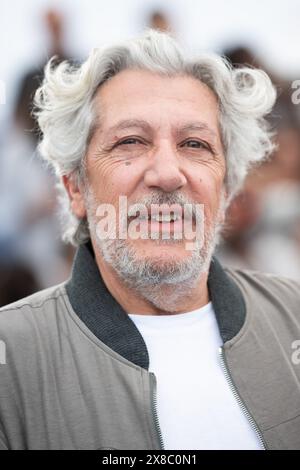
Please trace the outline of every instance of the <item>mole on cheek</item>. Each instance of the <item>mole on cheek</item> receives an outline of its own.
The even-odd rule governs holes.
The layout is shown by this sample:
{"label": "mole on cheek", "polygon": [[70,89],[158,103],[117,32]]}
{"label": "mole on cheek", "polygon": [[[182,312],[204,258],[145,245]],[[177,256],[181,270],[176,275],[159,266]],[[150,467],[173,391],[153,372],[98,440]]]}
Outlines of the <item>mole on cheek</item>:
{"label": "mole on cheek", "polygon": [[125,162],[126,167],[127,166],[131,165],[131,162]]}

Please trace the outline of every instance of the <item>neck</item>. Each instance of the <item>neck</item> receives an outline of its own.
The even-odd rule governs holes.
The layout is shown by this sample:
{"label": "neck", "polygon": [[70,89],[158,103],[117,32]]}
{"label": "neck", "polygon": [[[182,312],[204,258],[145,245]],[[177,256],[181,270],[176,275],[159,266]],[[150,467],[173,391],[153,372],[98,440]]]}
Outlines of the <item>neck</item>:
{"label": "neck", "polygon": [[196,286],[191,289],[186,285],[176,285],[164,284],[149,287],[149,292],[151,292],[151,298],[155,297],[155,304],[147,299],[147,291],[145,290],[144,295],[132,288],[127,286],[124,282],[117,274],[115,270],[104,261],[96,246],[93,246],[95,255],[95,259],[103,280],[108,290],[121,306],[126,313],[133,314],[147,315],[172,314],[188,312],[202,307],[208,303],[210,299],[207,284],[208,273],[204,272],[200,277]]}

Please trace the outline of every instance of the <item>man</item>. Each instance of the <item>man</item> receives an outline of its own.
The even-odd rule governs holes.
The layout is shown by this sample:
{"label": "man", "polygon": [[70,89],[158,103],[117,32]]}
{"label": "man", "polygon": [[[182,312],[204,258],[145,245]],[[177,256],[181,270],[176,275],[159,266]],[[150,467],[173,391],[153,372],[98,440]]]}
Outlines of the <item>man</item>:
{"label": "man", "polygon": [[293,449],[300,447],[300,367],[297,354],[297,341],[300,337],[299,286],[294,282],[255,272],[224,270],[213,255],[228,203],[241,186],[250,166],[270,153],[274,147],[265,119],[275,100],[274,88],[264,72],[245,68],[234,71],[219,57],[213,55],[188,58],[167,34],[150,31],[141,38],[93,52],[81,67],[74,68],[65,63],[46,67],[44,83],[36,95],[37,115],[43,135],[39,151],[54,167],[59,177],[66,210],[64,238],[79,246],[70,280],[1,309],[0,318],[0,337],[6,349],[6,362],[1,365],[0,418],[0,446],[9,449]]}

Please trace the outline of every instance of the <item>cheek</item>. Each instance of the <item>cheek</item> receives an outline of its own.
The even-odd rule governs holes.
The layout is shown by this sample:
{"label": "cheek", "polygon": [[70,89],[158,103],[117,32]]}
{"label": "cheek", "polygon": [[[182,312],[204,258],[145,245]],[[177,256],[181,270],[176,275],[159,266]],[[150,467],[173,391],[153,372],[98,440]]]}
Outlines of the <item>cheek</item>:
{"label": "cheek", "polygon": [[98,200],[109,201],[116,201],[120,195],[130,195],[139,180],[139,171],[132,162],[124,161],[120,162],[115,162],[108,164],[103,163],[97,165],[93,165],[88,171],[90,184]]}
{"label": "cheek", "polygon": [[218,211],[220,203],[222,193],[223,183],[223,178],[213,178],[211,172],[202,172],[202,174],[196,178],[193,178],[193,186],[194,200],[201,204],[204,204],[204,211],[206,219],[210,221],[214,219]]}
{"label": "cheek", "polygon": [[197,192],[200,198],[206,201],[210,205],[214,205],[218,202],[220,198],[223,185],[223,177],[219,178],[213,177],[210,172],[205,173],[204,172],[196,179],[194,176],[193,183],[194,187],[197,187]]}

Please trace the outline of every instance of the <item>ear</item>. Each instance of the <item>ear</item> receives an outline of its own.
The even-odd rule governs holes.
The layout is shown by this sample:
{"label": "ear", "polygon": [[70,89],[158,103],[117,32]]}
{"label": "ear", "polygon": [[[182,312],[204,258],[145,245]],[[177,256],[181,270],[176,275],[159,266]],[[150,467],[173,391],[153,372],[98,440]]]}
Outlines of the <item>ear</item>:
{"label": "ear", "polygon": [[85,206],[83,188],[79,185],[76,177],[74,177],[74,173],[70,175],[64,175],[62,178],[64,186],[69,196],[70,204],[71,209],[74,215],[79,219],[83,219],[86,215],[86,210]]}

